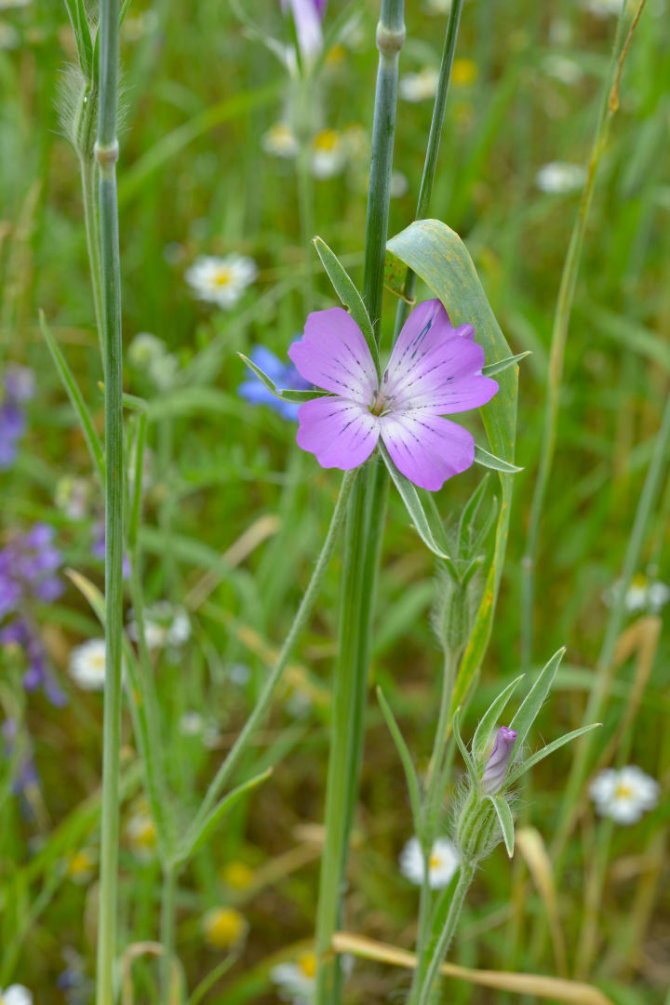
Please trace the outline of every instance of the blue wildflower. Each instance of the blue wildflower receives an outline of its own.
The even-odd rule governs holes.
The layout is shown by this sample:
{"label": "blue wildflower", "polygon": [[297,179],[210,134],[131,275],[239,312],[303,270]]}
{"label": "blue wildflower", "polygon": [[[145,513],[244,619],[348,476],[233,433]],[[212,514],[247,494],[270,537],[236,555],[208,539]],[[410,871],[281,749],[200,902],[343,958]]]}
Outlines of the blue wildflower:
{"label": "blue wildflower", "polygon": [[[255,346],[248,357],[271,379],[280,390],[309,390],[313,386],[301,376],[293,364],[283,362],[272,352],[264,346]],[[282,418],[296,422],[299,403],[286,402],[274,397],[271,393],[255,375],[251,375],[239,386],[239,394],[253,405],[264,404],[276,410]]]}

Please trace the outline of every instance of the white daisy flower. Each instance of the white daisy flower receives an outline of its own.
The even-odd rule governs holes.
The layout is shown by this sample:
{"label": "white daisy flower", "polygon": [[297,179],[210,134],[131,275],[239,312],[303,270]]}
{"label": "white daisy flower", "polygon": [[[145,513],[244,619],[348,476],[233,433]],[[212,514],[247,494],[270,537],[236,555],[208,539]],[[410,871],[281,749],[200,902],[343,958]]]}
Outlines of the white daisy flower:
{"label": "white daisy flower", "polygon": [[57,508],[72,520],[82,520],[89,514],[94,493],[94,484],[87,478],[66,475],[60,478],[56,485],[54,500]]}
{"label": "white daisy flower", "polygon": [[[640,572],[634,576],[624,596],[624,605],[626,610],[632,614],[643,612],[658,614],[662,608],[670,599],[670,586],[660,581],[651,579]],[[603,601],[609,606],[616,602],[622,590],[622,583],[619,579],[607,590],[603,594]]]}
{"label": "white daisy flower", "polygon": [[401,77],[399,83],[399,95],[405,100],[411,102],[418,102],[434,98],[437,90],[439,75],[437,70],[426,66],[417,74],[407,74]]}
{"label": "white daisy flower", "polygon": [[599,773],[591,784],[589,792],[599,815],[608,817],[620,824],[629,825],[640,820],[645,811],[653,809],[657,805],[660,789],[659,783],[634,765],[629,765],[618,770],[610,768]]}
{"label": "white daisy flower", "polygon": [[312,953],[305,953],[300,956],[297,961],[278,964],[270,972],[270,976],[277,989],[279,998],[283,1001],[290,1002],[294,1005],[313,1005],[316,987],[316,956]]}
{"label": "white daisy flower", "polygon": [[605,18],[611,15],[619,15],[623,7],[626,0],[584,0],[583,6],[591,13],[598,18]]}
{"label": "white daisy flower", "polygon": [[87,641],[71,650],[69,658],[69,673],[77,685],[83,689],[92,691],[104,689],[106,665],[106,647],[104,638],[95,638]]}
{"label": "white daisy flower", "polygon": [[391,175],[390,184],[390,196],[393,198],[401,198],[405,196],[409,190],[409,183],[407,177],[400,171],[394,170]]}
{"label": "white daisy flower", "polygon": [[566,56],[556,53],[548,53],[543,62],[544,69],[547,74],[567,85],[572,85],[577,83],[583,78],[583,72],[582,68],[578,62]]}
{"label": "white daisy flower", "polygon": [[201,256],[185,271],[185,278],[199,299],[215,303],[222,308],[231,308],[241,297],[246,287],[256,280],[258,272],[256,264],[252,258],[231,253],[223,258],[211,256]]}
{"label": "white daisy flower", "polygon": [[343,169],[347,160],[348,149],[347,144],[341,134],[332,129],[325,129],[315,135],[312,140],[311,149],[311,172],[317,179],[327,179],[340,173]]}
{"label": "white daisy flower", "polygon": [[582,188],[586,180],[586,171],[582,165],[563,162],[551,162],[540,168],[535,177],[535,183],[538,189],[544,192],[556,194],[564,194],[573,192]]}
{"label": "white daisy flower", "polygon": [[156,856],[157,840],[157,833],[155,824],[144,798],[140,798],[134,802],[131,814],[127,821],[125,828],[125,839],[131,851],[139,861],[146,863],[152,860]]}
{"label": "white daisy flower", "polygon": [[[451,841],[445,838],[437,838],[433,845],[429,861],[429,884],[432,889],[439,889],[447,886],[457,870],[459,863],[458,853]],[[414,836],[407,842],[400,855],[399,859],[401,872],[412,883],[420,886],[423,882],[425,865],[420,843],[418,838]]]}
{"label": "white daisy flower", "polygon": [[[144,615],[145,640],[148,648],[154,650],[166,646],[181,647],[191,636],[191,624],[187,612],[183,607],[173,605],[167,601],[160,601],[146,608]],[[128,636],[135,642],[139,642],[139,628],[137,623],[134,619],[129,622],[127,629]]]}
{"label": "white daisy flower", "polygon": [[33,1005],[34,1000],[32,994],[25,986],[17,984],[13,984],[5,990],[0,989],[0,1005]]}
{"label": "white daisy flower", "polygon": [[190,737],[197,736],[203,733],[205,728],[205,721],[199,713],[194,711],[183,713],[179,720],[179,731],[182,736]]}
{"label": "white daisy flower", "polygon": [[299,147],[297,137],[289,125],[285,123],[279,122],[272,126],[261,138],[261,145],[263,150],[267,153],[273,156],[290,159],[294,158],[298,155]]}

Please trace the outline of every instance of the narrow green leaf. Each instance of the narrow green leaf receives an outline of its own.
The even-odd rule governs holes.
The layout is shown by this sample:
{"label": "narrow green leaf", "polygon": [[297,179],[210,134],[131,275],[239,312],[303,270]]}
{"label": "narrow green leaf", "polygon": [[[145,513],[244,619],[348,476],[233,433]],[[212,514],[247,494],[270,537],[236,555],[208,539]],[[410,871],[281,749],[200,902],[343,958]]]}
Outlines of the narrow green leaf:
{"label": "narrow green leaf", "polygon": [[518,473],[524,469],[495,456],[480,446],[475,444],[475,462],[487,468],[501,472],[511,474]]}
{"label": "narrow green leaf", "polygon": [[482,369],[482,374],[489,377],[492,377],[500,373],[513,366],[531,354],[531,349],[518,354],[509,356],[496,362],[486,365]]}
{"label": "narrow green leaf", "polygon": [[331,249],[318,235],[313,240],[314,246],[335,291],[343,305],[349,312],[362,331],[377,367],[379,362],[377,342],[374,335],[373,327],[363,300],[358,290],[342,264]]}
{"label": "narrow green leaf", "polygon": [[460,707],[454,713],[452,719],[452,728],[456,742],[463,759],[470,778],[474,786],[479,788],[479,780],[474,763],[462,739],[460,728]]}
{"label": "narrow green leaf", "polygon": [[472,746],[475,762],[484,756],[487,744],[492,730],[499,721],[501,714],[520,680],[524,677],[523,673],[514,679],[493,701],[481,719],[474,734]]}
{"label": "narrow green leaf", "polygon": [[263,384],[268,391],[275,397],[280,400],[289,402],[300,403],[311,400],[318,397],[325,397],[328,393],[317,389],[313,390],[298,390],[278,389],[276,385],[267,374],[250,359],[242,353],[237,354],[245,364]]}
{"label": "narrow green leaf", "polygon": [[509,858],[513,858],[515,837],[514,830],[514,822],[510,807],[505,798],[500,795],[489,795],[487,797],[492,804],[496,812],[501,829],[507,853]]}
{"label": "narrow green leaf", "polygon": [[426,545],[434,554],[450,563],[450,558],[446,550],[446,541],[444,537],[443,529],[431,525],[415,486],[399,472],[393,463],[384,445],[380,440],[379,449],[393,481],[398,491],[417,532]]}
{"label": "narrow green leaf", "polygon": [[458,542],[458,558],[465,559],[470,553],[470,540],[472,536],[471,531],[475,524],[489,481],[489,475],[485,474],[478,484],[468,501],[463,508],[459,519],[457,536]]}
{"label": "narrow green leaf", "polygon": [[238,786],[222,798],[200,826],[195,830],[189,831],[184,839],[182,846],[175,856],[175,865],[185,862],[202,847],[221,822],[226,813],[230,811],[241,798],[271,776],[273,769],[269,768]]}
{"label": "narrow green leaf", "polygon": [[80,67],[87,81],[91,79],[93,56],[93,48],[90,30],[85,7],[84,0],[64,0],[72,27],[74,35]]}
{"label": "narrow green leaf", "polygon": [[520,764],[514,768],[505,783],[506,785],[514,783],[519,778],[527,771],[548,756],[565,745],[583,734],[601,726],[601,723],[594,723],[579,728],[568,733],[542,748],[537,752],[529,757]]}
{"label": "narrow green leaf", "polygon": [[415,832],[419,831],[421,819],[421,801],[419,780],[409,750],[391,709],[380,687],[377,687],[377,697],[389,730],[394,741],[404,770],[410,798]]}
{"label": "narrow green leaf", "polygon": [[144,454],[146,441],[147,418],[145,412],[140,412],[137,421],[137,430],[134,445],[134,472],[130,513],[130,519],[128,529],[128,546],[131,553],[135,553],[141,516],[143,492]]}
{"label": "narrow green leaf", "polygon": [[509,725],[518,732],[516,750],[521,751],[534,721],[550,691],[559,666],[566,650],[563,646],[551,658],[538,674],[530,690]]}
{"label": "narrow green leaf", "polygon": [[[483,346],[488,364],[500,363],[510,357],[510,350],[486,297],[467,249],[459,236],[442,222],[435,220],[416,221],[388,242],[388,251],[414,271],[443,303],[455,325],[474,324],[476,341]],[[463,703],[482,661],[489,639],[506,549],[514,479],[509,472],[498,471],[502,489],[493,555],[479,607],[468,645],[460,666],[452,701],[452,710]],[[480,411],[493,455],[513,465],[516,434],[517,368],[510,366],[498,374],[499,393]]]}
{"label": "narrow green leaf", "polygon": [[78,416],[90,454],[101,480],[104,486],[105,472],[104,451],[91,417],[75,379],[59,347],[46,322],[44,312],[40,310],[39,315],[40,327],[66,391]]}

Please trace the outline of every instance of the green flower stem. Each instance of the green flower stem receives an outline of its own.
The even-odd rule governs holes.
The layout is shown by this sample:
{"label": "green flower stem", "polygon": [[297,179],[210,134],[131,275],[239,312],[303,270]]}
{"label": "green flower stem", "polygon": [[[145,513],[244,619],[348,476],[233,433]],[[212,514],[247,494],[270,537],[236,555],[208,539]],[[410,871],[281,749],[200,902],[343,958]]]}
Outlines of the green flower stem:
{"label": "green flower stem", "polygon": [[[340,1002],[342,978],[338,960],[330,955],[331,939],[339,923],[351,827],[358,791],[365,724],[365,707],[370,658],[371,625],[388,493],[388,478],[382,465],[375,462],[358,475],[347,518],[347,543],[342,581],[338,655],[336,660],[331,721],[331,739],[325,813],[326,839],[322,861],[316,933],[317,964],[316,1005]],[[391,174],[396,115],[399,52],[405,40],[403,0],[383,0],[376,36],[379,55],[372,137],[372,153],[367,212],[363,278],[363,298],[374,327],[379,331],[382,305],[384,257],[387,237]]]}
{"label": "green flower stem", "polygon": [[177,869],[168,866],[163,868],[162,877],[161,902],[161,937],[162,953],[160,961],[160,975],[161,1001],[169,1005],[172,1001],[171,993],[172,973],[172,966],[175,948],[175,917],[177,882]]}
{"label": "green flower stem", "polygon": [[[464,0],[453,0],[449,14],[442,53],[438,82],[417,205],[415,220],[424,219],[428,215],[437,165],[440,144],[444,123],[450,80]],[[409,312],[410,303],[414,298],[416,283],[416,275],[412,270],[408,270],[403,290],[404,299],[399,299],[396,312],[395,336],[396,338]]]}
{"label": "green flower stem", "polygon": [[445,924],[435,943],[434,950],[431,946],[430,961],[426,969],[425,975],[417,987],[416,992],[410,998],[411,1005],[430,1005],[434,995],[434,985],[439,973],[439,968],[445,957],[456,929],[465,898],[472,882],[476,868],[471,864],[463,864],[460,869],[458,881],[451,900]]}
{"label": "green flower stem", "polygon": [[372,138],[372,149],[366,225],[363,282],[363,296],[373,327],[377,327],[381,314],[385,247],[387,236],[393,149],[396,115],[399,53],[405,38],[403,0],[382,0],[380,20],[377,27],[377,45],[380,54],[376,88]]}
{"label": "green flower stem", "polygon": [[383,466],[377,461],[358,471],[348,510],[344,568],[342,573],[338,651],[334,674],[325,816],[326,838],[321,864],[320,885],[316,932],[317,970],[317,1002],[339,1002],[341,994],[341,973],[338,960],[329,954],[332,937],[339,924],[342,891],[344,886],[349,841],[358,791],[364,732],[364,718],[370,659],[371,626],[384,524],[378,515],[385,512],[388,483]]}
{"label": "green flower stem", "polygon": [[612,119],[618,107],[618,88],[621,71],[634,29],[644,4],[642,0],[625,41],[623,41],[623,25],[625,18],[625,5],[622,6],[613,47],[608,80],[604,93],[590,153],[587,177],[562,272],[552,332],[549,359],[549,374],[538,472],[533,495],[525,552],[522,563],[521,637],[521,664],[524,671],[529,671],[532,658],[535,573],[541,520],[555,452],[559,402],[565,351],[581,258],[581,254],[599,165],[604,151]]}
{"label": "green flower stem", "polygon": [[311,578],[276,663],[267,680],[255,707],[237,739],[209,787],[192,826],[193,833],[197,833],[213,808],[224,786],[231,776],[252,735],[269,706],[275,688],[290,658],[300,634],[304,628],[313,607],[335,547],[340,529],[345,517],[347,504],[357,472],[345,472],[328,532]]}
{"label": "green flower stem", "polygon": [[100,257],[100,237],[98,221],[97,192],[97,165],[93,159],[88,159],[80,154],[80,169],[87,247],[91,276],[96,327],[100,341],[103,366],[105,358],[102,342],[103,323],[102,318],[102,271]]}
{"label": "green flower stem", "polygon": [[96,1005],[114,1005],[114,964],[116,952],[118,840],[119,834],[119,773],[122,695],[121,680],[123,580],[122,575],[123,536],[123,434],[122,389],[121,297],[116,172],[118,153],[116,130],[118,79],[118,0],[100,0],[100,103],[95,157],[99,167],[99,212],[102,291],[102,321],[105,385],[105,456],[106,462],[105,497],[106,561],[105,566],[106,664],[104,708],[102,812],[96,991]]}

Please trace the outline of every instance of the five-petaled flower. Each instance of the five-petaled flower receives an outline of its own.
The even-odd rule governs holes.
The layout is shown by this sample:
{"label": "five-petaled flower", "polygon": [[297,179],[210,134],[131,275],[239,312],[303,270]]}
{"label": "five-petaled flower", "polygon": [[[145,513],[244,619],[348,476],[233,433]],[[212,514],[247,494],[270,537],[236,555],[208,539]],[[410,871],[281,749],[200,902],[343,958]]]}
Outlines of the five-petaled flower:
{"label": "five-petaled flower", "polygon": [[481,374],[485,352],[474,340],[474,330],[470,323],[454,328],[440,300],[423,301],[412,312],[401,331],[381,380],[362,331],[345,309],[334,308],[309,314],[303,338],[292,345],[288,354],[304,379],[331,393],[302,404],[298,412],[299,424],[297,443],[302,449],[314,453],[321,467],[348,470],[360,465],[371,455],[380,437],[397,469],[414,484],[432,491],[439,490],[447,479],[469,468],[474,462],[475,447],[472,433],[442,416],[472,409],[486,404],[498,390],[497,382]]}

